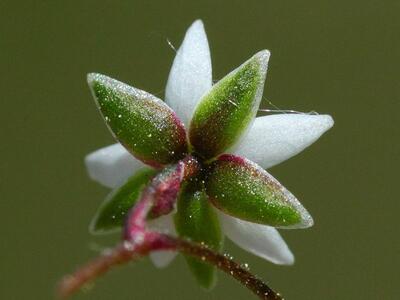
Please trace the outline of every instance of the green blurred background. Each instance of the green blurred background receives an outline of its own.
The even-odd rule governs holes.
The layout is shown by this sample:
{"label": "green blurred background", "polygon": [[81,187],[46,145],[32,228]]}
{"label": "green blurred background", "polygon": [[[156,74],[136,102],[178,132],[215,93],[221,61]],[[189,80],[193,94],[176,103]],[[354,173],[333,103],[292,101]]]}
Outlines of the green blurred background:
{"label": "green blurred background", "polygon": [[[228,251],[239,261],[249,263],[252,271],[265,279],[288,299],[399,299],[400,249],[398,216],[400,207],[397,192],[399,153],[399,64],[400,2],[371,0],[332,1],[322,0],[300,1],[244,0],[228,1],[2,1],[0,7],[1,144],[0,177],[1,200],[0,299],[52,299],[55,285],[60,277],[116,241],[118,236],[95,238],[87,233],[88,222],[108,191],[87,178],[82,159],[88,152],[113,142],[94,104],[86,84],[85,75],[91,71],[101,72],[163,97],[167,76],[175,53],[167,44],[167,38],[178,48],[188,26],[199,17],[205,22],[212,53],[214,79],[218,79],[261,48],[271,49],[272,55],[264,96],[281,108],[333,114],[336,126],[304,153],[270,170],[302,201],[314,217],[317,224],[309,230],[281,231],[297,258],[294,267],[278,267],[249,254],[226,242]],[[254,299],[247,290],[223,274],[219,276],[219,284],[212,293],[202,291],[190,276],[183,259],[179,258],[168,269],[157,271],[147,260],[115,270],[73,299]]]}

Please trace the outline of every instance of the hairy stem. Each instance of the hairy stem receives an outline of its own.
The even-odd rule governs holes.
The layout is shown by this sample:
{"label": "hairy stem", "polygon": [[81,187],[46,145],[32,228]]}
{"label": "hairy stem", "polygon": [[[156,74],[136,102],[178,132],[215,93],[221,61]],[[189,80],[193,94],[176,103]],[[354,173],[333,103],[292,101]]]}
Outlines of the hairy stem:
{"label": "hairy stem", "polygon": [[57,288],[57,296],[62,299],[67,298],[80,289],[87,283],[93,280],[109,270],[111,268],[117,265],[122,264],[140,257],[139,252],[130,251],[125,245],[121,244],[114,248],[115,249],[110,250],[81,267],[74,273],[70,275],[66,275],[60,282]]}
{"label": "hairy stem", "polygon": [[266,300],[281,300],[283,299],[280,294],[272,290],[267,284],[244,268],[240,264],[225,256],[215,252],[204,246],[192,243],[184,240],[176,239],[177,246],[177,250],[187,255],[190,255],[215,266],[222,271],[233,277],[249,289],[261,299]]}
{"label": "hairy stem", "polygon": [[156,217],[170,213],[173,210],[181,184],[183,181],[199,172],[200,166],[197,160],[191,156],[187,156],[176,164],[166,168],[153,178],[150,184],[145,189],[142,194],[140,199],[129,213],[124,226],[124,239],[126,240],[141,239],[143,233],[146,229],[146,220],[149,215]]}
{"label": "hairy stem", "polygon": [[213,265],[222,271],[233,277],[253,292],[259,299],[268,300],[279,300],[283,299],[280,295],[272,290],[268,285],[235,262],[226,256],[217,253],[204,246],[167,235],[153,232],[148,232],[144,241],[140,244],[126,241],[80,268],[73,274],[64,277],[58,287],[57,293],[60,298],[66,298],[74,293],[87,283],[95,279],[105,273],[111,268],[117,265],[120,265],[147,255],[152,251],[159,250],[174,250],[197,258]]}

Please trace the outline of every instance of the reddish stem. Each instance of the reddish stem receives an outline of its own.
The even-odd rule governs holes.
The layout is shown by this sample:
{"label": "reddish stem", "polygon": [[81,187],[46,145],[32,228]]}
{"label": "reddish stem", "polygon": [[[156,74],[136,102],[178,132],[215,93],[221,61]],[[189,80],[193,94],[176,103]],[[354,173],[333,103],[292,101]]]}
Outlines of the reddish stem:
{"label": "reddish stem", "polygon": [[146,220],[149,215],[156,217],[170,213],[174,207],[180,187],[181,183],[198,172],[200,168],[198,161],[194,157],[188,156],[176,164],[166,168],[157,175],[145,189],[142,194],[141,198],[135,206],[131,210],[125,223],[124,238],[126,240],[143,240],[143,233],[146,229]]}
{"label": "reddish stem", "polygon": [[141,252],[137,248],[137,252],[131,251],[124,244],[120,244],[120,245],[98,257],[93,260],[77,270],[74,274],[65,276],[60,282],[57,289],[57,293],[58,297],[63,299],[69,297],[80,289],[87,283],[93,280],[109,270],[110,268],[120,264],[122,264],[135,259],[139,257]]}
{"label": "reddish stem", "polygon": [[266,300],[279,300],[283,299],[279,294],[275,292],[270,288],[261,280],[242,267],[237,263],[225,256],[214,252],[205,246],[197,244],[177,238],[166,235],[153,232],[147,232],[143,243],[137,244],[127,241],[121,244],[77,270],[74,274],[66,276],[60,283],[57,291],[60,298],[66,298],[74,293],[87,283],[95,279],[108,271],[111,267],[129,262],[129,261],[137,259],[148,254],[152,251],[159,250],[174,250],[197,258],[202,261],[207,262],[235,278],[261,299]]}

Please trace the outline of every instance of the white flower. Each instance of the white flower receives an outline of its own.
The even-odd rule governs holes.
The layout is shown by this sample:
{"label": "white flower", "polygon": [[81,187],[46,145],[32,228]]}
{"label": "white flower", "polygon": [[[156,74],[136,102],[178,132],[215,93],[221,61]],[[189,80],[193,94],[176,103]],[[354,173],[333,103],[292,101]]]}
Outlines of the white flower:
{"label": "white flower", "polygon": [[[333,126],[333,119],[328,115],[286,114],[278,114],[269,116],[257,117],[247,134],[232,153],[245,157],[265,168],[269,168],[297,154],[317,140],[322,134]],[[212,85],[212,73],[210,51],[203,23],[199,19],[191,25],[186,34],[183,42],[177,53],[170,72],[166,89],[165,101],[172,108],[187,127],[195,107],[202,96],[209,91]],[[254,254],[277,264],[289,265],[294,263],[294,256],[276,229],[272,227],[244,221],[225,214],[217,210],[225,235],[240,247]],[[128,178],[145,165],[126,151],[124,147],[118,143],[98,150],[86,156],[85,161],[89,175],[92,179],[110,188],[116,188],[125,182]],[[176,234],[171,214],[150,222],[150,228]],[[162,267],[167,265],[175,257],[175,252],[157,252],[151,254],[151,258],[156,266]]]}

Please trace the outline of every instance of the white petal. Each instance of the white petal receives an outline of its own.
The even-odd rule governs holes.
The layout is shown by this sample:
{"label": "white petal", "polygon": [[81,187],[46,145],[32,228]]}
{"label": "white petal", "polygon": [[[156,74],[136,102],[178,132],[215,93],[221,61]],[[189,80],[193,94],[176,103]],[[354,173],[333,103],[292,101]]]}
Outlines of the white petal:
{"label": "white petal", "polygon": [[[149,222],[148,223],[149,228],[153,230],[176,236],[176,233],[174,223],[172,217],[172,212],[171,214],[164,216],[158,218]],[[154,265],[159,268],[164,268],[170,264],[177,254],[175,251],[157,251],[155,252],[151,252],[149,256]]]}
{"label": "white petal", "polygon": [[170,107],[175,111],[187,128],[194,108],[200,99],[212,86],[212,72],[210,52],[206,34],[201,20],[196,20],[187,31],[183,42],[177,53],[172,66],[167,83],[165,100]]}
{"label": "white petal", "polygon": [[100,149],[89,154],[85,158],[85,162],[90,178],[98,182],[107,187],[114,188],[125,182],[135,171],[144,166],[144,164],[132,156],[121,144],[117,143]]}
{"label": "white petal", "polygon": [[290,265],[294,263],[294,256],[281,236],[275,228],[269,226],[257,224],[241,220],[225,214],[219,211],[219,215],[223,230],[227,237],[243,249],[252,253],[253,254],[277,264],[286,265]]}
{"label": "white petal", "polygon": [[279,114],[267,116],[258,117],[249,131],[240,144],[235,150],[235,154],[246,157],[266,169],[271,167],[297,154],[317,140],[321,135],[333,126],[334,122],[331,116],[327,115],[286,114]]}

